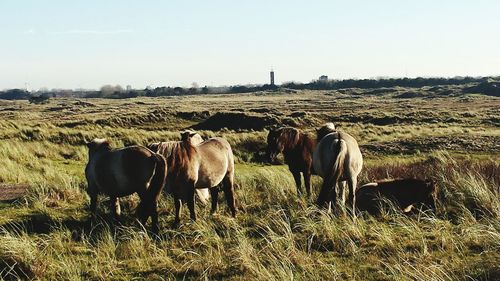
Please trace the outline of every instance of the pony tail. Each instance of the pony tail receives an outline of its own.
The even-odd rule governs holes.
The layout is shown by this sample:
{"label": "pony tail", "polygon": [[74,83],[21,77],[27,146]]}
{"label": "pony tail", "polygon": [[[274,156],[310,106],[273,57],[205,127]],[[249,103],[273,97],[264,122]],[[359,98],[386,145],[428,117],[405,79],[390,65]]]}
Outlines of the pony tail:
{"label": "pony tail", "polygon": [[338,151],[337,157],[332,167],[332,175],[330,180],[332,181],[331,184],[335,184],[340,178],[343,172],[344,168],[344,162],[347,150],[347,146],[345,141],[343,139],[339,139],[337,147],[337,153]]}
{"label": "pony tail", "polygon": [[[321,206],[325,202],[330,199],[328,197],[332,188],[335,188],[336,183],[338,182],[344,170],[344,163],[347,152],[347,146],[345,141],[339,137],[337,144],[337,157],[334,163],[331,168],[332,173],[324,180],[323,188],[320,192],[320,196],[318,198],[317,204]],[[326,191],[326,188],[331,189]]]}
{"label": "pony tail", "polygon": [[157,201],[162,190],[165,184],[166,177],[167,171],[167,166],[165,158],[160,154],[157,153],[153,154],[153,155],[155,159],[156,163],[155,171],[149,188],[148,191],[150,198],[156,201]]}

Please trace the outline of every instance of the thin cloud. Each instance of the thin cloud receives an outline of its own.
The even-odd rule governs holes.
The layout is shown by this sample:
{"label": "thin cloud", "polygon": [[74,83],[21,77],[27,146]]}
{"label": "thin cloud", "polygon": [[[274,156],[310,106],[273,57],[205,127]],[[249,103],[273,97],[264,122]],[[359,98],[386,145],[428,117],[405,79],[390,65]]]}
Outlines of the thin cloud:
{"label": "thin cloud", "polygon": [[24,30],[24,34],[35,34],[36,32],[36,30],[32,28],[30,29],[29,29],[25,31]]}
{"label": "thin cloud", "polygon": [[121,29],[101,30],[89,30],[75,29],[73,30],[69,30],[58,32],[54,32],[57,34],[80,34],[99,35],[110,35],[117,34],[134,33],[135,31],[131,29]]}

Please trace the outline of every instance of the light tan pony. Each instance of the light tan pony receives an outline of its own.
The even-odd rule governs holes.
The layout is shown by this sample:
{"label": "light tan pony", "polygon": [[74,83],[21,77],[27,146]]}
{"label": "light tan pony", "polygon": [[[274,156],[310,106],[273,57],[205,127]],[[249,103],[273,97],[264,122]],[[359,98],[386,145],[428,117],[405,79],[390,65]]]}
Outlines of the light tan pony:
{"label": "light tan pony", "polygon": [[145,224],[150,216],[152,219],[152,231],[158,233],[158,222],[157,203],[160,194],[165,182],[166,170],[166,159],[161,155],[153,152],[146,147],[138,146],[131,146],[118,149],[112,149],[109,142],[104,139],[95,139],[87,144],[89,151],[89,160],[85,169],[85,173],[88,183],[88,187],[87,191],[91,199],[90,208],[92,216],[95,216],[97,205],[97,196],[99,192],[110,196],[111,205],[111,209],[115,217],[120,216],[120,209],[119,198],[136,193],[140,196],[140,203],[137,209],[137,214],[141,222]]}
{"label": "light tan pony", "polygon": [[[148,144],[147,148],[157,153],[162,154],[167,160],[172,154],[172,150],[179,145],[181,141],[166,141],[164,142],[159,142]],[[202,204],[205,205],[207,204],[210,197],[209,190],[208,188],[201,188],[196,189],[196,193]],[[189,132],[191,136],[191,143],[196,146],[204,141],[200,134],[194,131],[188,130],[184,132]],[[172,186],[167,181],[164,191],[169,194],[172,194]]]}
{"label": "light tan pony", "polygon": [[313,153],[313,165],[315,173],[323,178],[323,184],[317,200],[317,205],[330,207],[331,203],[335,203],[337,198],[336,187],[339,184],[339,191],[342,195],[342,201],[345,205],[345,182],[349,187],[349,202],[352,202],[352,210],[354,210],[355,202],[355,193],[357,185],[357,177],[361,171],[363,164],[363,159],[357,141],[351,136],[344,132],[336,131],[335,127],[333,123],[327,123],[317,131],[317,139],[318,143]]}
{"label": "light tan pony", "polygon": [[182,201],[186,202],[190,212],[190,216],[192,220],[196,220],[195,205],[195,190],[200,189],[209,190],[211,195],[211,212],[215,213],[217,209],[217,202],[219,189],[219,185],[222,185],[226,200],[233,218],[236,214],[235,200],[234,193],[234,158],[232,150],[228,142],[222,138],[212,138],[197,144],[192,143],[195,132],[188,131],[181,133],[181,141],[174,144],[167,159],[169,169],[167,175],[167,182],[171,187],[171,191],[174,197],[175,209],[175,217],[174,226],[178,225],[180,221],[180,214],[182,206]]}

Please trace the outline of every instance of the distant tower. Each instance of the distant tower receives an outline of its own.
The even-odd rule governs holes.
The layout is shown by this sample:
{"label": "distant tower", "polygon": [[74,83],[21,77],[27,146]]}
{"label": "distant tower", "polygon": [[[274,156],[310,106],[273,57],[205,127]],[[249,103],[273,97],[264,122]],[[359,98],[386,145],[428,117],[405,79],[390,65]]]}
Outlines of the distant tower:
{"label": "distant tower", "polygon": [[272,69],[271,68],[270,75],[270,84],[271,86],[275,86],[274,74],[274,70]]}

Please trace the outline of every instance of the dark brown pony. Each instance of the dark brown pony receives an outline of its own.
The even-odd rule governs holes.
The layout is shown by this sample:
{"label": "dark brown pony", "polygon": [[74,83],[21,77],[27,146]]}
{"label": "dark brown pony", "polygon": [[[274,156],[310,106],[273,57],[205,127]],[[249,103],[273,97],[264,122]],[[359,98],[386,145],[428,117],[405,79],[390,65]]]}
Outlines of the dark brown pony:
{"label": "dark brown pony", "polygon": [[304,133],[295,128],[289,127],[284,127],[279,129],[271,130],[268,135],[267,140],[268,145],[267,149],[267,153],[270,161],[275,161],[276,157],[281,153],[283,153],[285,161],[294,178],[297,188],[298,195],[302,194],[301,172],[303,174],[306,191],[308,196],[310,196],[311,190],[311,185],[310,180],[313,169],[312,155],[316,145],[316,141]]}
{"label": "dark brown pony", "polygon": [[152,217],[152,224],[153,232],[158,233],[158,222],[157,203],[163,187],[165,183],[166,169],[166,161],[163,156],[141,146],[133,146],[116,149],[112,149],[108,141],[104,139],[95,139],[87,144],[89,151],[89,160],[86,167],[85,172],[88,183],[88,187],[87,191],[91,199],[90,208],[93,217],[96,213],[98,192],[108,195],[111,200],[111,208],[115,217],[120,216],[120,209],[119,198],[136,193],[140,196],[140,203],[137,209],[137,214],[141,222],[145,224],[149,217]]}
{"label": "dark brown pony", "polygon": [[388,199],[395,203],[404,213],[409,213],[415,204],[422,204],[428,208],[435,209],[436,188],[434,183],[432,181],[415,179],[398,179],[394,180],[388,180],[365,184],[358,189],[356,193],[357,201],[357,209],[360,211],[365,211],[373,215],[380,214],[381,200]]}

